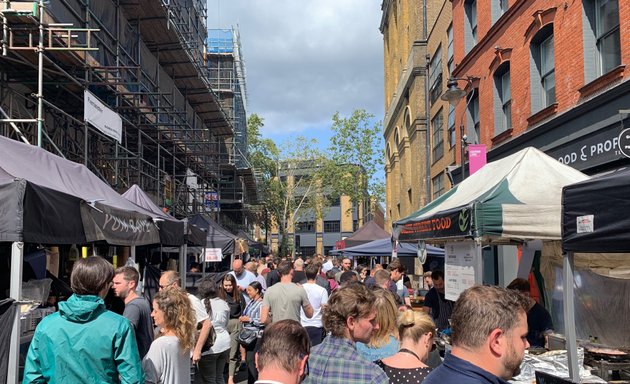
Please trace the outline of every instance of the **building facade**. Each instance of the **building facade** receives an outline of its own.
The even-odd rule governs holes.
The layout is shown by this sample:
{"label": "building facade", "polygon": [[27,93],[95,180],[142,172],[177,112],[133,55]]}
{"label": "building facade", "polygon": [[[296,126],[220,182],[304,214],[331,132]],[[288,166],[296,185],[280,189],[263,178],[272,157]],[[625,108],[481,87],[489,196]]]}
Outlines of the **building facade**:
{"label": "building facade", "polygon": [[[485,2],[472,0],[452,0],[455,77],[464,79],[458,85],[468,93],[455,107],[455,120],[463,122],[469,142],[486,144],[488,162],[506,156],[528,146],[537,147],[558,160],[589,174],[615,169],[630,162],[620,149],[619,140],[621,132],[630,125],[630,74],[626,67],[630,60],[630,2],[615,0],[585,0],[554,4],[544,1],[507,1]],[[461,137],[458,132],[456,142],[460,143]]]}
{"label": "building facade", "polygon": [[382,15],[380,27],[384,42],[384,64],[385,114],[384,119],[386,194],[386,229],[391,228],[391,223],[415,211],[430,201],[431,180],[430,176],[431,156],[428,110],[427,64],[429,52],[427,48],[428,33],[436,18],[438,7],[444,1],[428,0],[422,2],[407,0],[384,0],[381,5]]}
{"label": "building facade", "polygon": [[435,4],[436,18],[429,31],[428,42],[429,61],[428,66],[428,89],[430,129],[430,200],[434,200],[453,186],[451,170],[456,165],[456,133],[457,125],[455,119],[455,108],[449,103],[441,99],[448,80],[454,69],[452,10],[451,0],[444,0]]}

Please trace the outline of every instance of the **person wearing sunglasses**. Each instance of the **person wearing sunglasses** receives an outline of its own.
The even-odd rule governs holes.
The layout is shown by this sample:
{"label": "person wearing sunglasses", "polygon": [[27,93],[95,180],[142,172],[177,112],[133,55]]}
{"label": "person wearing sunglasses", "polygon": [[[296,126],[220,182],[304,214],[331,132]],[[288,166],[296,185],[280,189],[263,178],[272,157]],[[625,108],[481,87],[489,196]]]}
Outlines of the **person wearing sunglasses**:
{"label": "person wearing sunglasses", "polygon": [[260,348],[255,357],[258,372],[258,379],[254,384],[300,384],[308,374],[308,360],[310,352],[310,341],[306,331],[299,322],[289,319],[275,322],[265,328],[260,344]]}

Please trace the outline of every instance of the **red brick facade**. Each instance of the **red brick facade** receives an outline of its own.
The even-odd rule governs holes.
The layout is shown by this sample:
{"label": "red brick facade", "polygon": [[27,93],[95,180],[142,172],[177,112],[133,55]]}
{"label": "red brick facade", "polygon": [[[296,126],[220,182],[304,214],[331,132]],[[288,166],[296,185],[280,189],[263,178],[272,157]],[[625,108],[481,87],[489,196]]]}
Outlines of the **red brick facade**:
{"label": "red brick facade", "polygon": [[[479,142],[487,145],[490,161],[493,156],[491,151],[503,147],[527,146],[530,138],[520,140],[518,144],[510,142],[527,132],[544,126],[546,132],[553,125],[558,129],[568,129],[557,120],[564,114],[582,105],[582,109],[591,108],[591,103],[602,104],[593,100],[604,98],[606,93],[618,87],[622,87],[630,75],[630,68],[625,68],[630,61],[630,1],[618,0],[621,65],[601,75],[592,72],[585,56],[585,13],[584,8],[596,0],[550,2],[545,0],[510,0],[508,10],[502,14],[489,8],[497,1],[477,0],[477,44],[466,52],[466,42],[470,40],[470,2],[463,0],[453,0],[454,59],[456,67],[452,76],[462,78],[475,77],[471,85],[464,81],[459,82],[460,88],[475,88],[479,98],[480,132]],[[552,25],[555,53],[555,103],[545,108],[532,107],[532,62],[531,44],[537,33],[548,25]],[[499,134],[495,133],[497,104],[495,77],[496,70],[504,63],[509,61],[512,129]],[[466,124],[466,98],[456,106],[456,121]],[[497,150],[494,156],[501,157],[500,152],[513,152],[514,150]],[[535,146],[545,146],[539,139]],[[531,141],[537,134],[530,133]],[[588,112],[581,112],[584,119]],[[626,107],[630,110],[630,101]],[[625,98],[629,94],[624,91]]]}

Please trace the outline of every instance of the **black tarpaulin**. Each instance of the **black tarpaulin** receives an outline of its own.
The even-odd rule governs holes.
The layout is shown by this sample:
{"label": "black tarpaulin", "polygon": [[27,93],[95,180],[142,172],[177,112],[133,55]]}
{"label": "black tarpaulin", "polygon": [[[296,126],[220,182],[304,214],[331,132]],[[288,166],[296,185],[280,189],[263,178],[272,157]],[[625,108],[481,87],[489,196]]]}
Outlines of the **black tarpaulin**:
{"label": "black tarpaulin", "polygon": [[153,213],[158,219],[158,226],[160,230],[160,240],[161,244],[173,246],[179,246],[186,243],[185,230],[184,231],[185,223],[162,211],[162,209],[154,203],[151,199],[138,185],[134,184],[127,191],[122,194],[123,197],[137,205]]}
{"label": "black tarpaulin", "polygon": [[237,236],[233,234],[208,217],[200,214],[192,216],[189,220],[190,223],[194,224],[203,229],[207,228],[205,248],[221,248],[223,255],[232,254],[234,250],[234,247]]}
{"label": "black tarpaulin", "polygon": [[623,169],[615,172],[563,187],[562,195],[562,246],[564,251],[609,253],[614,252],[630,252],[630,169]]}
{"label": "black tarpaulin", "polygon": [[9,347],[17,308],[14,304],[14,300],[10,298],[0,301],[0,345],[5,346],[0,349],[0,383],[7,383],[9,355],[10,349]]}
{"label": "black tarpaulin", "polygon": [[143,245],[160,243],[158,229],[153,220],[155,215],[125,199],[83,165],[64,159],[42,149],[0,136],[0,241],[22,241],[38,243],[71,244],[105,240],[110,244],[123,245]]}

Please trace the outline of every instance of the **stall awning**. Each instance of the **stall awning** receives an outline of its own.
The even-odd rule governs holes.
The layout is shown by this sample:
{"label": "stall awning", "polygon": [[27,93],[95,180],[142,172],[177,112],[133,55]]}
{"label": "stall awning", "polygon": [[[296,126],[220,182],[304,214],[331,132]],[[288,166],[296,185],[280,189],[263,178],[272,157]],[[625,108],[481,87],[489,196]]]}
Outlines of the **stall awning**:
{"label": "stall awning", "polygon": [[394,237],[401,241],[431,240],[436,241],[445,241],[449,239],[467,237],[481,238],[487,242],[496,242],[525,241],[533,239],[550,239],[559,240],[561,235],[561,194],[563,186],[585,180],[589,177],[571,167],[560,163],[537,149],[528,147],[512,155],[488,164],[442,196],[411,215],[394,223]]}

